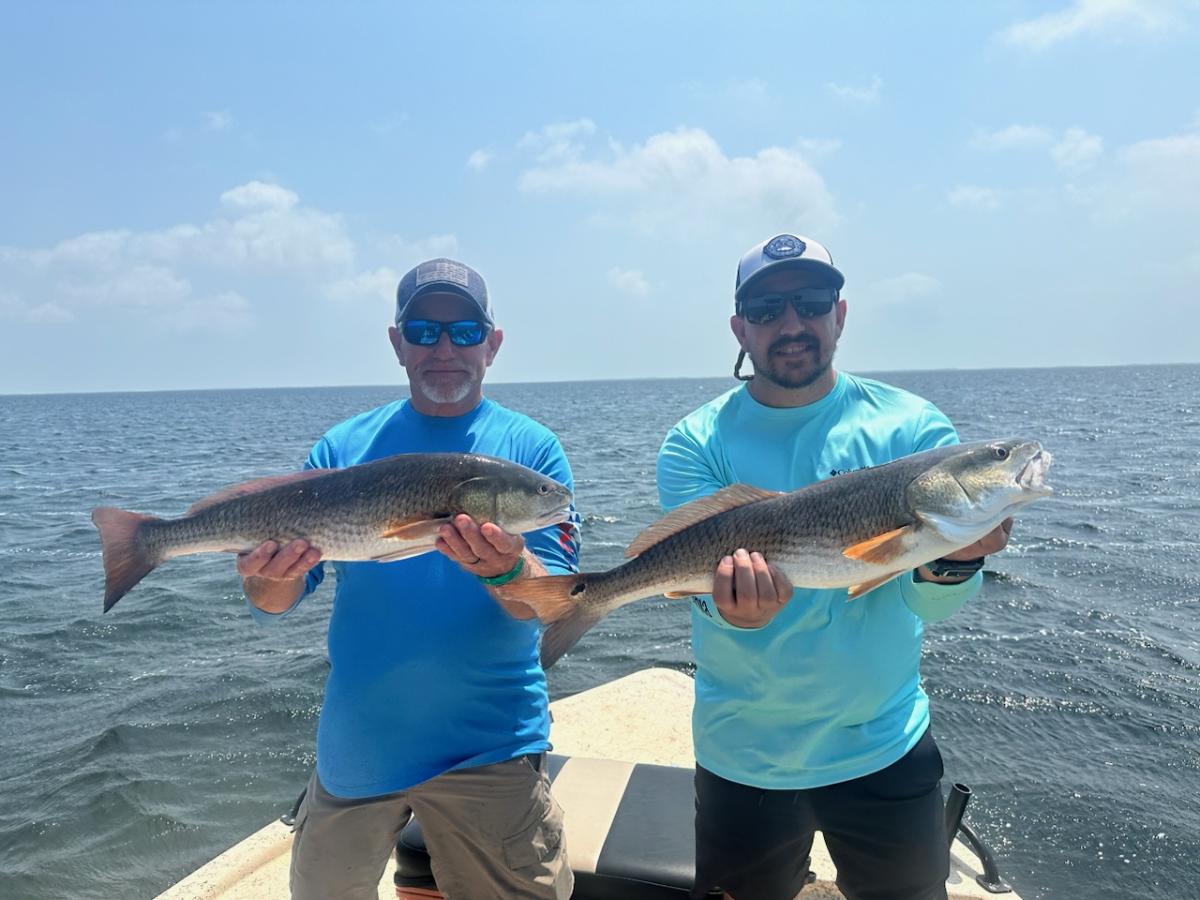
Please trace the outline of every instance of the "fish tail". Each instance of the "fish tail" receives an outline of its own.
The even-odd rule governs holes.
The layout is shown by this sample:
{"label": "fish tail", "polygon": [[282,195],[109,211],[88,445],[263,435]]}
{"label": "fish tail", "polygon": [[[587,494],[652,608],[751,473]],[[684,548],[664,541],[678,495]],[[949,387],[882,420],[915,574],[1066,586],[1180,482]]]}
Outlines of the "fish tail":
{"label": "fish tail", "polygon": [[146,550],[140,537],[143,526],[149,522],[161,521],[155,517],[131,512],[111,507],[93,509],[92,520],[100,532],[105,578],[104,612],[109,611],[114,604],[162,561]]}
{"label": "fish tail", "polygon": [[588,596],[589,583],[600,575],[584,573],[577,575],[547,576],[520,580],[504,586],[497,591],[505,600],[518,600],[530,606],[540,620],[548,626],[543,632],[541,642],[541,663],[544,669],[550,667],[578,641],[580,637],[610,610],[605,605]]}

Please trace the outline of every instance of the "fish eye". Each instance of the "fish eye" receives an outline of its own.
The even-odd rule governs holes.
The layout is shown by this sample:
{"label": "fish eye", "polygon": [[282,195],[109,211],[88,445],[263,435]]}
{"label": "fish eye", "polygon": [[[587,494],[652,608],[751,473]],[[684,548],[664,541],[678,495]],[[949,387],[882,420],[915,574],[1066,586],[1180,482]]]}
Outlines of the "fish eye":
{"label": "fish eye", "polygon": [[541,483],[538,487],[539,494],[545,494],[549,493],[549,486],[545,483]]}
{"label": "fish eye", "polygon": [[1006,460],[1009,456],[1009,451],[1003,447],[993,447],[993,455],[996,460]]}

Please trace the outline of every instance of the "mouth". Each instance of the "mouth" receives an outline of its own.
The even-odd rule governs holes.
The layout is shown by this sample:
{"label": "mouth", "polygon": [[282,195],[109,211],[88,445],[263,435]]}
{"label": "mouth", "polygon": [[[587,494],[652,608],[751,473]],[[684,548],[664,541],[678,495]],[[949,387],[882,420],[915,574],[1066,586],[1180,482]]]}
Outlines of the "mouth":
{"label": "mouth", "polygon": [[565,506],[561,508],[547,513],[539,514],[535,519],[536,524],[540,527],[544,527],[561,523],[568,519],[568,508]]}
{"label": "mouth", "polygon": [[1050,495],[1054,491],[1050,486],[1045,484],[1044,480],[1052,461],[1052,455],[1048,452],[1039,450],[1022,468],[1015,479],[1018,486],[1025,491],[1045,495]]}
{"label": "mouth", "polygon": [[450,376],[462,376],[468,374],[464,369],[458,368],[426,368],[422,370],[422,375],[427,376],[443,377]]}
{"label": "mouth", "polygon": [[815,344],[811,342],[791,342],[771,348],[770,354],[781,357],[799,357],[811,353],[815,353],[817,348]]}

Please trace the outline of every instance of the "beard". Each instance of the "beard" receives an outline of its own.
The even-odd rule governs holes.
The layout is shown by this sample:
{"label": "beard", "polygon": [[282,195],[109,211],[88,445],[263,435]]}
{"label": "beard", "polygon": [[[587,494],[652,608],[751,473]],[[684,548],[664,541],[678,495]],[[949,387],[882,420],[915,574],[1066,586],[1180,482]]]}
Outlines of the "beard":
{"label": "beard", "polygon": [[[833,359],[833,351],[825,352],[818,338],[807,336],[783,338],[770,345],[763,359],[752,353],[750,355],[756,377],[761,377],[781,388],[792,390],[806,388],[820,379],[830,370]],[[776,351],[792,346],[806,348],[812,352],[802,357],[792,358],[775,356]]]}
{"label": "beard", "polygon": [[469,395],[475,386],[474,382],[468,373],[463,372],[460,378],[448,379],[443,376],[437,379],[432,379],[425,373],[417,373],[416,378],[417,385],[421,393],[434,403],[443,404],[453,404],[461,402]]}

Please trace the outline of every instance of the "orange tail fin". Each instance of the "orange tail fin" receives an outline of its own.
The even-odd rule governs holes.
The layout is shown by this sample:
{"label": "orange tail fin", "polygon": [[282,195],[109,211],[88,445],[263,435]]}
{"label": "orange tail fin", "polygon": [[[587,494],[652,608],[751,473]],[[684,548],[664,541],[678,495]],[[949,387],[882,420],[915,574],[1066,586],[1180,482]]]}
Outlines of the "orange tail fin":
{"label": "orange tail fin", "polygon": [[100,532],[106,581],[103,611],[106,612],[144,577],[157,566],[160,560],[152,558],[139,541],[139,532],[145,523],[159,520],[154,517],[109,507],[93,509],[92,520]]}
{"label": "orange tail fin", "polygon": [[518,600],[530,606],[542,622],[549,626],[542,633],[540,656],[543,668],[549,668],[589,629],[607,613],[600,605],[586,603],[586,593],[589,580],[597,576],[584,573],[579,575],[547,576],[514,581],[496,590],[505,600]]}

